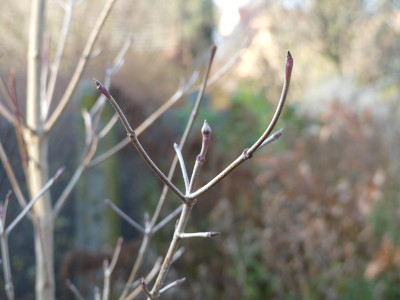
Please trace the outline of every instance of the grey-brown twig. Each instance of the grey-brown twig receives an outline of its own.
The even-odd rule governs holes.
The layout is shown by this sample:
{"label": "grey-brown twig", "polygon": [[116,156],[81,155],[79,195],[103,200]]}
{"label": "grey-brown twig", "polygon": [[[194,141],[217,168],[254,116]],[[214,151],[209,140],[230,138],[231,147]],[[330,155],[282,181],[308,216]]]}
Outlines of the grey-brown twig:
{"label": "grey-brown twig", "polygon": [[68,288],[78,300],[85,300],[84,298],[79,291],[75,285],[68,279],[66,282],[66,284]]}
{"label": "grey-brown twig", "polygon": [[121,236],[117,242],[112,259],[110,265],[107,260],[105,260],[103,265],[104,269],[104,278],[103,295],[102,300],[107,300],[109,299],[110,289],[110,279],[112,272],[113,272],[117,262],[121,249],[123,240]]}
{"label": "grey-brown twig", "polygon": [[108,199],[106,199],[105,202],[107,205],[123,219],[127,222],[132,226],[142,233],[146,232],[145,231],[145,229],[138,223],[131,218],[116,206],[113,202]]}
{"label": "grey-brown twig", "polygon": [[205,185],[194,192],[186,196],[190,200],[197,198],[216,184],[220,181],[244,161],[252,157],[253,154],[268,137],[274,128],[279,118],[286,100],[289,88],[292,71],[293,63],[293,58],[288,50],[286,65],[286,73],[283,87],[279,103],[272,119],[270,123],[265,131],[261,136],[249,149],[245,149],[241,155],[233,162],[220,173]]}
{"label": "grey-brown twig", "polygon": [[173,288],[182,284],[186,279],[185,277],[182,278],[177,280],[169,284],[162,289],[160,290],[160,294],[161,294],[172,288]]}
{"label": "grey-brown twig", "polygon": [[185,201],[185,197],[183,193],[172,183],[158,167],[153,161],[142,146],[137,137],[135,132],[130,125],[126,117],[120,108],[116,101],[105,87],[98,81],[94,79],[96,83],[98,90],[105,95],[112,105],[118,114],[124,126],[131,141],[139,153],[142,157],[161,180],[183,201]]}
{"label": "grey-brown twig", "polygon": [[27,202],[21,190],[21,188],[16,178],[13,170],[10,164],[10,162],[8,158],[1,142],[0,140],[0,160],[1,160],[6,173],[9,180],[12,188],[21,207],[25,207],[27,204]]}
{"label": "grey-brown twig", "polygon": [[[173,212],[157,225],[155,225],[157,221],[165,201],[168,190],[168,185],[164,185],[157,207],[149,225],[149,230],[144,234],[140,250],[127,282],[119,299],[124,300],[129,288],[132,283],[143,260],[144,254],[148,249],[151,238],[151,234],[153,234],[163,226],[182,210],[183,206],[180,207]],[[183,135],[179,144],[179,148],[182,149],[185,144],[197,114],[205,87],[207,84],[207,79],[215,53],[216,48],[213,44],[210,51],[210,56],[199,93]],[[174,174],[178,160],[178,156],[175,155],[168,174],[168,179],[171,180]],[[150,126],[152,122],[145,122],[142,125]],[[186,90],[191,85],[185,84],[183,90]],[[160,109],[155,113],[163,113]],[[145,127],[139,126],[138,129],[143,128],[143,131]],[[177,101],[181,95],[174,100]],[[154,227],[157,229],[153,231]]]}
{"label": "grey-brown twig", "polygon": [[45,124],[44,129],[46,132],[50,130],[58,120],[64,110],[65,107],[69,101],[89,60],[94,45],[103,26],[106,19],[110,12],[112,7],[116,0],[108,0],[105,5],[88,39],[80,59],[69,83],[69,84],[55,110],[51,115]]}

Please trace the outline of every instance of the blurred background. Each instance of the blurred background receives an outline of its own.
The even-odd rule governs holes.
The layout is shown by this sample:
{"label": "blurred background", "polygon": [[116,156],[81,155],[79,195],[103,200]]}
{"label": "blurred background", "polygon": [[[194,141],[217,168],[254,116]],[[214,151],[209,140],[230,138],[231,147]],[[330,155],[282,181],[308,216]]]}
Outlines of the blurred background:
{"label": "blurred background", "polygon": [[[80,112],[83,108],[90,108],[98,95],[91,77],[102,79],[108,62],[112,60],[126,39],[133,36],[134,42],[119,73],[114,77],[111,90],[135,128],[174,93],[182,77],[188,78],[194,70],[204,71],[210,45],[216,43],[218,48],[212,74],[242,50],[240,59],[229,72],[207,90],[194,130],[183,153],[190,171],[201,146],[200,128],[205,118],[212,128],[212,144],[199,181],[205,183],[231,162],[262,133],[268,124],[278,101],[283,82],[286,53],[289,48],[295,60],[288,101],[277,129],[284,128],[284,134],[278,141],[263,149],[200,199],[193,212],[187,231],[220,231],[221,235],[211,240],[189,239],[184,242],[185,252],[175,265],[167,281],[186,276],[187,283],[167,294],[173,299],[400,299],[400,161],[400,110],[399,105],[400,71],[400,2],[395,0],[290,0],[280,1],[220,0],[120,1],[115,6],[96,45],[103,53],[92,60],[67,110],[51,135],[50,158],[51,173],[64,165],[67,169],[52,191],[57,198],[78,164],[84,144],[84,127]],[[94,286],[102,283],[102,261],[121,234],[126,242],[114,282],[116,289],[126,277],[140,244],[140,234],[117,216],[103,202],[107,197],[141,224],[146,211],[153,213],[162,187],[130,144],[112,158],[86,172],[57,220],[55,237],[58,298],[70,299],[63,283],[70,277],[89,299]],[[0,22],[0,75],[6,82],[11,68],[15,71],[20,107],[25,97],[27,37],[30,1],[3,1]],[[187,122],[196,94],[184,98],[141,135],[141,141],[163,170],[167,170],[174,154],[172,142],[178,142]],[[56,95],[62,95],[87,38],[104,1],[85,0],[75,9]],[[11,260],[17,299],[32,299],[34,284],[33,242],[31,224],[26,219],[10,237]],[[158,256],[166,253],[175,226],[173,221],[155,236],[142,274],[146,274]],[[22,182],[23,178],[15,134],[8,122],[0,118],[0,137]],[[49,43],[54,50],[64,14],[57,1],[49,1],[47,17]],[[119,123],[99,147],[100,154],[125,137],[123,127]],[[0,171],[0,197],[4,197],[10,186],[2,165]],[[166,215],[181,204],[175,196],[169,195],[162,215]],[[14,217],[21,208],[14,202],[9,213]],[[104,123],[113,113],[109,106],[104,113]],[[177,175],[174,182],[183,187],[182,180]],[[3,89],[0,100],[5,101]],[[0,297],[5,297],[2,287]]]}

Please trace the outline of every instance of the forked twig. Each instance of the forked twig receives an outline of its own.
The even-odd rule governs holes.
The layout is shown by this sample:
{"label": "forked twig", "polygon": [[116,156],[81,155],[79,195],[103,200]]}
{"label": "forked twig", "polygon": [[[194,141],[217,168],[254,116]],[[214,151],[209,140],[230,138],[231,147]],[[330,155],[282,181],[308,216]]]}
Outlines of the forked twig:
{"label": "forked twig", "polygon": [[271,121],[264,133],[261,136],[249,149],[245,149],[241,155],[233,162],[220,173],[205,185],[203,187],[188,195],[186,195],[187,199],[191,200],[197,198],[216,184],[226,176],[244,161],[252,157],[253,154],[268,137],[274,128],[279,118],[286,100],[289,88],[292,71],[293,63],[293,58],[288,50],[286,66],[286,73],[283,87],[280,99],[277,108]]}
{"label": "forked twig", "polygon": [[[192,76],[188,83],[184,87],[183,89],[178,89],[170,99],[168,100],[151,115],[140,125],[134,130],[138,136],[146,129],[175,103],[184,96],[195,91],[200,89],[201,86],[192,87],[193,82],[196,78],[196,76]],[[243,49],[244,49],[248,43],[246,43],[244,48],[239,51],[223,66],[211,77],[207,80],[206,87],[207,87],[213,84],[225,75],[235,64],[239,60],[243,53]],[[130,143],[130,139],[127,137],[114,146],[106,152],[93,159],[89,166],[91,167],[96,165],[107,159],[122,149]],[[183,147],[180,145],[181,149]],[[178,162],[176,160],[175,164]]]}
{"label": "forked twig", "polygon": [[118,215],[132,226],[142,233],[146,232],[145,231],[145,229],[139,224],[131,218],[120,209],[111,201],[108,199],[106,199],[105,202],[108,206],[110,206],[112,210],[118,214]]}
{"label": "forked twig", "polygon": [[96,83],[98,90],[105,95],[112,105],[117,112],[124,126],[131,141],[139,153],[142,157],[147,163],[150,167],[167,186],[183,201],[185,201],[185,197],[181,191],[171,182],[152,160],[140,143],[135,132],[130,125],[124,114],[116,101],[104,86],[98,81],[94,79]]}
{"label": "forked twig", "polygon": [[106,19],[110,12],[112,7],[116,0],[108,0],[105,5],[88,39],[80,59],[69,83],[69,84],[56,108],[47,121],[44,126],[44,130],[47,132],[51,129],[58,120],[65,108],[71,97],[88,62],[94,45],[103,26]]}
{"label": "forked twig", "polygon": [[68,279],[67,278],[66,284],[68,288],[78,300],[85,300],[84,298],[75,285]]}
{"label": "forked twig", "polygon": [[[276,111],[269,125],[264,133],[250,149],[243,151],[242,155],[232,163],[222,172],[213,179],[207,184],[193,193],[198,172],[202,163],[202,159],[201,154],[197,157],[190,184],[190,188],[187,194],[185,195],[189,201],[185,201],[181,215],[181,216],[177,225],[168,251],[159,274],[151,292],[151,295],[158,295],[164,283],[172,262],[172,258],[175,253],[184,233],[191,209],[195,199],[221,180],[240,164],[242,161],[249,159],[252,155],[268,137],[278,120],[287,96],[293,64],[293,59],[290,53],[288,51],[286,66],[286,74],[282,94]],[[204,135],[203,138],[203,147],[205,143]]]}
{"label": "forked twig", "polygon": [[[134,280],[143,260],[144,254],[148,249],[152,234],[153,234],[168,222],[180,212],[181,212],[184,206],[181,206],[168,216],[156,226],[157,221],[165,201],[168,190],[168,186],[164,185],[156,210],[149,225],[148,231],[144,234],[141,246],[128,280],[119,299],[121,300],[125,298],[129,287]],[[198,111],[203,94],[208,81],[207,79],[209,75],[210,69],[212,64],[216,49],[215,45],[213,45],[210,50],[210,56],[199,93],[183,135],[179,144],[180,150],[184,147],[190,131]],[[168,175],[168,179],[171,180],[174,174],[178,159],[176,154],[170,168]],[[145,128],[140,126],[139,126],[139,128]]]}
{"label": "forked twig", "polygon": [[113,271],[116,265],[121,249],[123,240],[121,236],[117,242],[112,259],[110,264],[109,265],[107,260],[104,261],[104,278],[103,295],[103,299],[101,300],[107,300],[109,299],[110,289],[110,278]]}
{"label": "forked twig", "polygon": [[[152,281],[157,274],[160,268],[162,262],[162,258],[160,256],[156,261],[152,269],[144,279],[145,282],[148,282]],[[130,300],[134,299],[137,295],[139,295],[142,290],[142,287],[139,285],[136,289],[129,294],[124,300]]]}

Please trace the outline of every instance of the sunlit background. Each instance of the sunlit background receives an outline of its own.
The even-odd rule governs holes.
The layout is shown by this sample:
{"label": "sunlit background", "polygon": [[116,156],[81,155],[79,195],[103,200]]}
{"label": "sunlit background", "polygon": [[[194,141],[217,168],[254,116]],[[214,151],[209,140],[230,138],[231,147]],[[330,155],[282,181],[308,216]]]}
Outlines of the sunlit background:
{"label": "sunlit background", "polygon": [[[191,239],[184,242],[185,252],[171,272],[171,278],[187,277],[185,284],[166,295],[166,299],[400,299],[400,118],[399,98],[400,76],[400,2],[393,0],[337,0],[233,1],[225,0],[119,1],[115,6],[95,47],[101,54],[90,62],[72,102],[51,137],[51,171],[66,165],[66,171],[51,193],[59,195],[79,162],[84,140],[84,130],[80,111],[91,106],[97,96],[91,77],[102,79],[107,65],[113,59],[125,40],[132,37],[134,42],[126,56],[124,65],[112,80],[112,91],[122,105],[133,125],[137,126],[175,92],[181,81],[196,71],[204,72],[210,46],[215,43],[218,49],[211,73],[215,74],[233,59],[239,57],[227,73],[209,88],[184,155],[190,170],[201,145],[200,128],[205,118],[213,128],[212,144],[199,181],[204,184],[233,160],[263,132],[273,113],[281,93],[287,50],[291,52],[295,60],[288,102],[276,129],[285,128],[282,138],[263,149],[205,196],[199,199],[188,225],[188,232],[205,231],[220,231],[221,235],[212,239]],[[68,277],[75,281],[85,296],[92,300],[93,286],[101,284],[102,258],[121,234],[126,240],[125,258],[115,275],[113,288],[120,288],[135,258],[141,235],[117,216],[103,202],[108,197],[133,218],[142,223],[146,211],[153,213],[162,186],[129,145],[114,157],[85,173],[56,223],[56,250],[57,294],[60,299],[71,299],[63,283]],[[20,108],[24,107],[26,76],[26,54],[30,0],[18,1],[3,1],[0,16],[0,75],[6,83],[11,68],[15,71]],[[172,144],[180,140],[196,95],[191,94],[180,101],[141,136],[141,140],[163,170],[167,170],[174,153]],[[75,10],[56,95],[62,95],[86,40],[105,1],[83,0]],[[11,260],[17,299],[33,299],[34,268],[31,224],[26,219],[10,238]],[[50,55],[54,53],[64,13],[57,0],[48,2],[46,39],[50,46]],[[15,135],[7,121],[0,117],[0,137],[23,185],[24,180]],[[157,256],[165,254],[172,236],[175,220],[155,237],[142,272],[147,272]],[[100,154],[126,136],[119,124],[99,147]],[[11,185],[0,165],[0,198],[4,197]],[[166,215],[181,203],[171,194],[162,215]],[[6,102],[7,87],[1,87],[0,101]],[[0,298],[4,298],[3,276],[0,276]],[[13,202],[11,214],[16,215],[20,208]],[[82,267],[82,259],[93,260],[90,266]],[[104,121],[113,114],[109,107],[104,113]],[[177,175],[174,182],[183,187],[181,178]]]}

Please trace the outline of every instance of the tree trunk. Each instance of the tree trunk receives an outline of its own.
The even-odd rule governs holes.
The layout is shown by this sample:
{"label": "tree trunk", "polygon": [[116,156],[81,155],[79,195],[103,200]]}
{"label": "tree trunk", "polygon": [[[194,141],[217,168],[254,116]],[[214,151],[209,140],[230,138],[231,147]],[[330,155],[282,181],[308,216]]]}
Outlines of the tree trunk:
{"label": "tree trunk", "polygon": [[[42,57],[42,48],[45,20],[45,0],[32,0],[29,34],[29,38],[27,64],[27,102],[26,107],[27,111],[26,116],[27,124],[29,129],[24,132],[24,137],[29,158],[28,163],[27,176],[28,186],[30,197],[37,195],[40,190],[48,180],[48,163],[47,150],[48,146],[46,133],[42,133],[43,121],[41,118],[40,95],[40,84]],[[33,207],[34,215],[38,222],[34,232],[35,244],[36,272],[36,299],[43,299],[50,300],[54,299],[55,295],[53,247],[53,223],[51,202],[49,193],[45,193],[42,198]]]}

